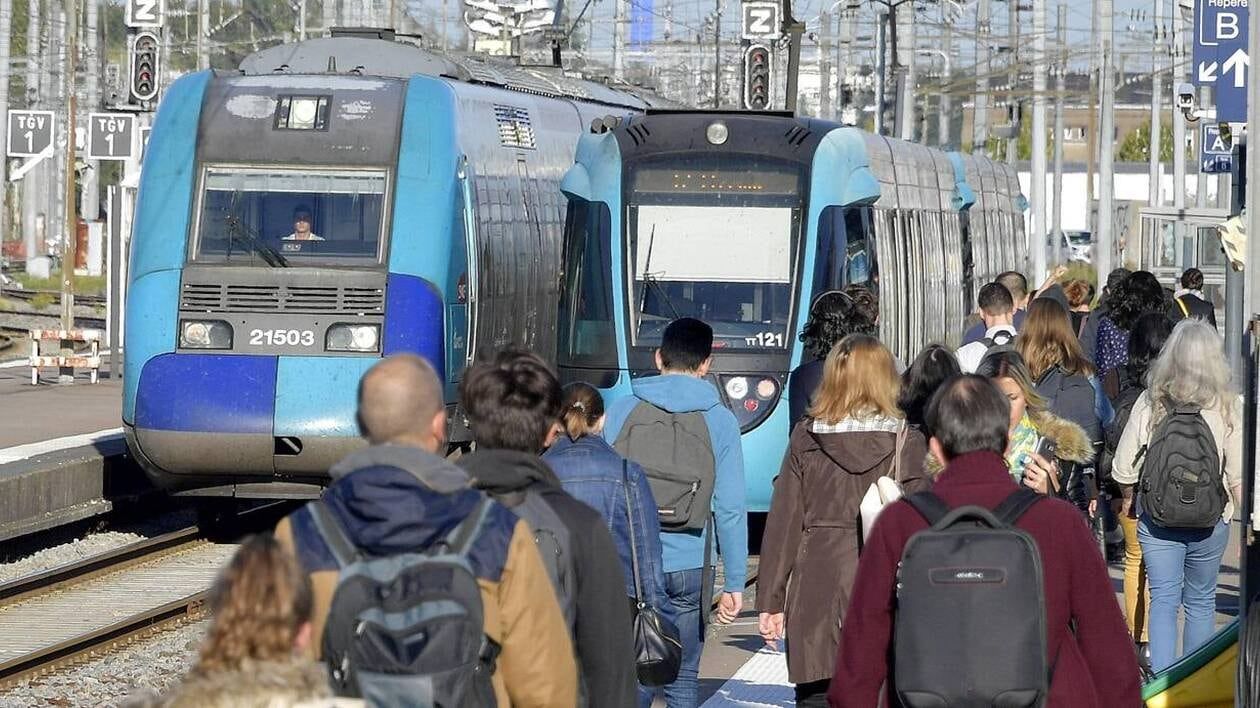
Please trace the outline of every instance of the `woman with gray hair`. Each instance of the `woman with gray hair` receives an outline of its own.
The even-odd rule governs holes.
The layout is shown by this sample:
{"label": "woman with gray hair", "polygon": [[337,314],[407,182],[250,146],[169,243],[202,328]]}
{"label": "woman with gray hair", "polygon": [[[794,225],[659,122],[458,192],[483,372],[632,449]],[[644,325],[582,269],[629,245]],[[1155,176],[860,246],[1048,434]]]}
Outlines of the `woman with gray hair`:
{"label": "woman with gray hair", "polygon": [[[1135,513],[1138,519],[1138,533],[1150,585],[1150,648],[1152,668],[1158,673],[1208,640],[1213,634],[1217,577],[1229,534],[1228,526],[1242,492],[1242,425],[1241,400],[1231,386],[1231,375],[1218,334],[1208,323],[1191,319],[1178,323],[1147,374],[1147,390],[1135,403],[1116,450],[1112,478],[1121,485],[1123,500],[1121,514]],[[1172,499],[1160,486],[1162,472],[1174,465],[1188,469],[1196,462],[1210,458],[1214,448],[1221,463],[1219,483],[1212,479],[1212,490],[1199,490],[1198,501],[1186,503],[1184,495]],[[1191,524],[1162,524],[1155,521],[1167,504],[1182,504],[1181,513],[1192,511],[1186,504],[1205,504],[1217,490],[1225,495],[1220,518],[1209,520],[1203,529]],[[1198,442],[1206,453],[1174,460],[1172,454],[1163,454],[1171,439],[1203,427],[1192,418],[1197,410],[1213,439]],[[1177,607],[1184,606],[1185,624],[1182,653],[1177,651]],[[1143,493],[1134,506],[1135,484]],[[1185,421],[1170,421],[1172,415]]]}

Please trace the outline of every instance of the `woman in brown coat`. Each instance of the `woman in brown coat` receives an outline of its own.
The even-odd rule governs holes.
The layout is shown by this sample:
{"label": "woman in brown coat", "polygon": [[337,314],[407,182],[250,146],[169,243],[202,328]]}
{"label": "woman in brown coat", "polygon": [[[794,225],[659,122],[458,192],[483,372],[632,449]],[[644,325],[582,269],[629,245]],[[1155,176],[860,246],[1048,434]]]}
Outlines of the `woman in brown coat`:
{"label": "woman in brown coat", "polygon": [[826,705],[825,696],[835,664],[840,632],[857,568],[859,545],[859,504],[869,488],[880,476],[893,475],[908,493],[926,488],[930,482],[923,471],[927,447],[922,433],[908,428],[896,405],[899,383],[891,353],[877,340],[867,335],[849,335],[836,344],[826,359],[822,381],[806,418],[793,430],[785,459],[775,485],[762,545],[757,595],[760,631],[770,645],[785,637],[790,678],[796,685],[797,706]]}

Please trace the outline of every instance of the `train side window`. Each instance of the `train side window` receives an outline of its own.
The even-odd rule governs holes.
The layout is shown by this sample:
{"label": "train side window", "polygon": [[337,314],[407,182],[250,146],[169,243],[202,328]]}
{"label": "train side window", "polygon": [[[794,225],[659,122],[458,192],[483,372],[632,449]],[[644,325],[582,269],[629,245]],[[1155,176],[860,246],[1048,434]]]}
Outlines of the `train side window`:
{"label": "train side window", "polygon": [[559,355],[568,359],[567,363],[579,366],[617,368],[616,335],[612,303],[610,249],[610,211],[606,204],[575,199],[569,203],[565,231],[565,272],[560,296]]}
{"label": "train side window", "polygon": [[873,265],[870,242],[873,232],[871,208],[829,206],[824,209],[819,218],[819,235],[814,278],[814,297],[828,290],[839,289],[851,284],[866,284],[872,279]]}

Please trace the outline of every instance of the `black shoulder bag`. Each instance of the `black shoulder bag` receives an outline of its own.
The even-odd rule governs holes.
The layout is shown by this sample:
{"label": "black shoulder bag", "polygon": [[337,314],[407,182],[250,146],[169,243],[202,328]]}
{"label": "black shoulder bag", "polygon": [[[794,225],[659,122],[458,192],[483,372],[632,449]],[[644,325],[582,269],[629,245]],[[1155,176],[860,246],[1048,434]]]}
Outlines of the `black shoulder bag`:
{"label": "black shoulder bag", "polygon": [[630,539],[630,548],[635,590],[633,626],[637,678],[642,685],[651,687],[667,685],[675,680],[680,669],[682,657],[682,646],[678,629],[649,604],[643,594],[637,551],[634,516],[630,502],[628,469],[628,463],[623,460],[623,488]]}

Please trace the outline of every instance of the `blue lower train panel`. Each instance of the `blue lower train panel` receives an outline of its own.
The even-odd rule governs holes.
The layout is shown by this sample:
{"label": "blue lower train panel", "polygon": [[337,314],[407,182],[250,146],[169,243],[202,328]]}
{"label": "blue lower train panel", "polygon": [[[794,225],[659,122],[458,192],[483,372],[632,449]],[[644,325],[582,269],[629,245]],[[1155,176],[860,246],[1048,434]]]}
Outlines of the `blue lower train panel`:
{"label": "blue lower train panel", "polygon": [[379,360],[374,357],[281,357],[278,364],[275,391],[274,435],[279,436],[295,436],[301,438],[330,437],[358,437],[359,433],[356,418],[358,384],[363,374]]}
{"label": "blue lower train panel", "polygon": [[277,380],[277,357],[264,356],[168,353],[153,357],[142,368],[137,386],[135,409],[135,426],[142,429],[190,432],[272,434]]}
{"label": "blue lower train panel", "polygon": [[416,354],[425,358],[433,365],[440,378],[445,378],[445,350],[444,308],[442,296],[433,284],[419,277],[389,273],[386,288],[386,313],[383,336],[383,352],[385,356],[405,352]]}

